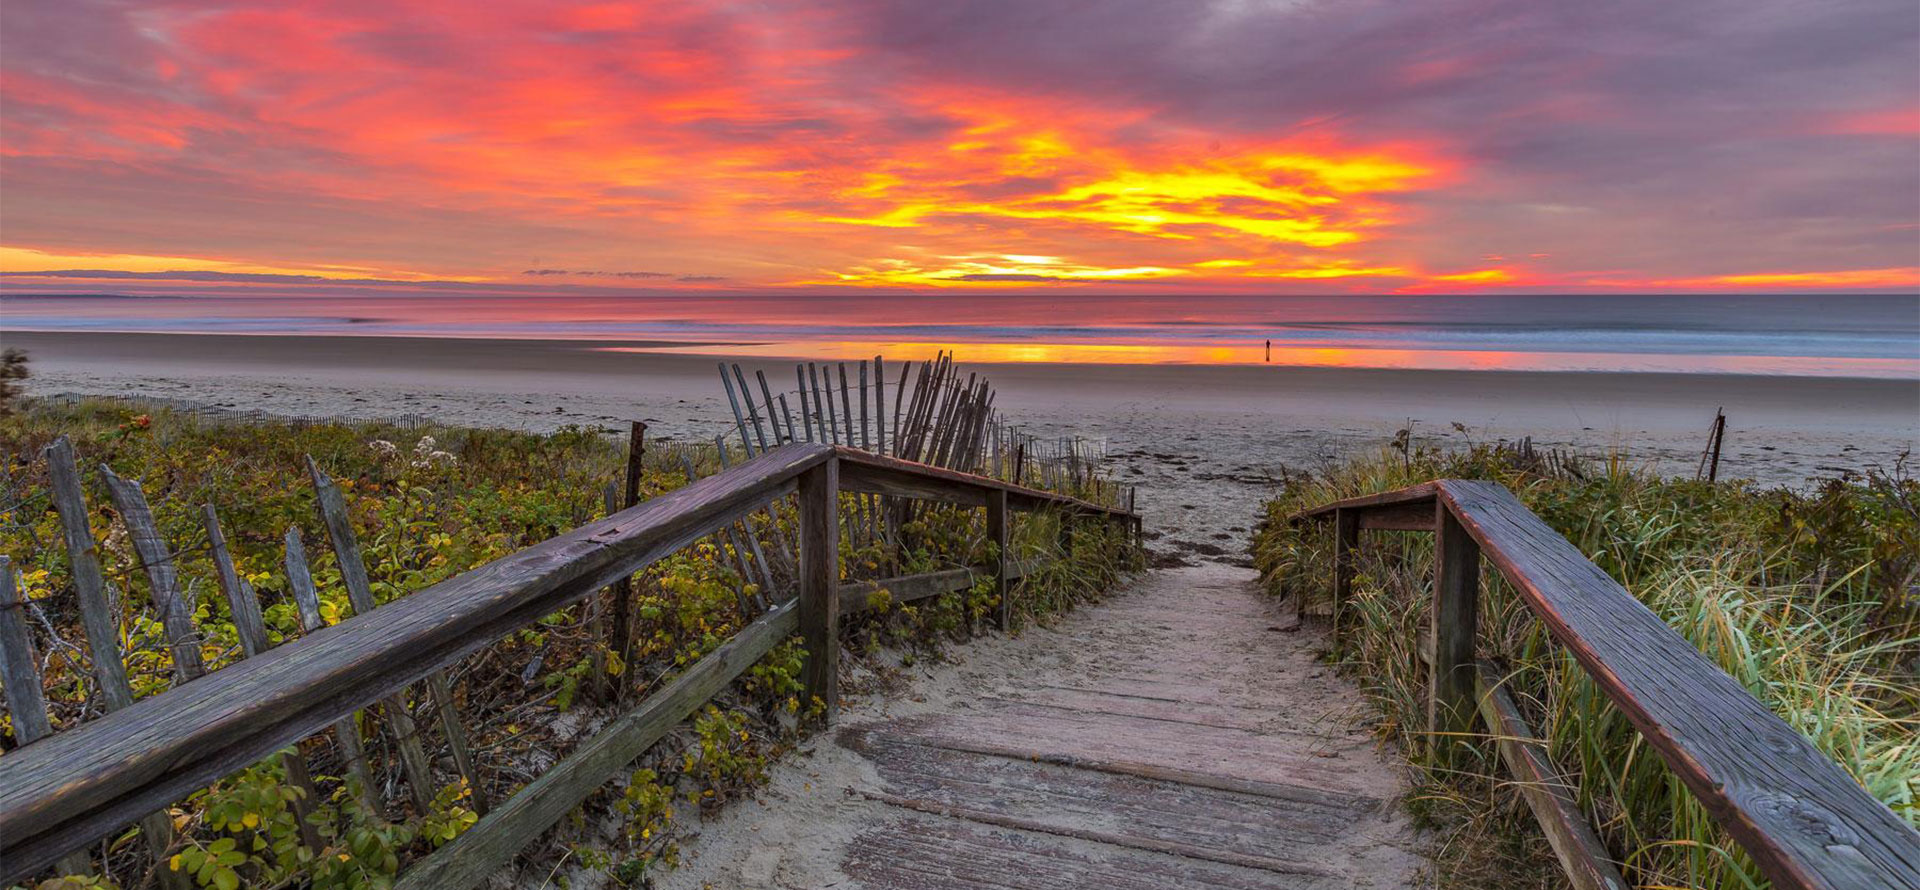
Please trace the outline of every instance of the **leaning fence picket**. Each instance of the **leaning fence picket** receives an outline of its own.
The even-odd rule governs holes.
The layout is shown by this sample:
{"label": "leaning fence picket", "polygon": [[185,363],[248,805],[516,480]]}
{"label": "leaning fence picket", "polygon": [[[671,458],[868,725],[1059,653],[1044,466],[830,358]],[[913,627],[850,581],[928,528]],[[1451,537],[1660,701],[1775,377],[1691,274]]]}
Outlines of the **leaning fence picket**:
{"label": "leaning fence picket", "polygon": [[[312,457],[308,455],[307,463],[316,492],[316,503],[331,543],[350,604],[356,614],[371,614],[376,606],[357,539],[352,529],[343,498],[338,488]],[[435,790],[430,766],[418,729],[405,700],[405,689],[386,697],[382,703],[382,710],[399,752],[414,804],[421,816],[430,812]]]}
{"label": "leaning fence picket", "polygon": [[[60,518],[91,657],[92,666],[106,710],[111,713],[132,705],[134,698],[120,646],[119,623],[112,608],[98,558],[98,547],[93,537],[72,446],[67,437],[61,436],[43,452],[47,456],[55,505]],[[139,821],[162,884],[172,890],[188,886],[184,876],[164,866],[176,834],[166,812],[153,812]]]}
{"label": "leaning fence picket", "polygon": [[[215,565],[217,577],[228,602],[232,620],[241,643],[243,657],[250,658],[265,652],[271,646],[256,594],[236,570],[214,504],[203,504],[202,515],[209,542],[209,553]],[[316,853],[323,848],[322,840],[313,824],[313,804],[319,797],[303,754],[296,749],[282,756],[281,762],[290,782],[302,792],[290,802],[303,843]]]}
{"label": "leaning fence picket", "polygon": [[[294,600],[304,633],[311,634],[327,626],[320,610],[316,587],[312,578],[302,538],[297,527],[290,527],[285,534],[283,564],[288,574],[289,590]],[[382,813],[385,808],[365,753],[358,727],[358,712],[338,718],[333,724],[335,739],[341,750],[342,758],[355,785],[361,803],[372,813]]]}
{"label": "leaning fence picket", "polygon": [[132,704],[131,687],[120,652],[118,623],[111,608],[71,444],[67,437],[61,436],[43,451],[48,463],[53,501],[60,520],[71,573],[89,646],[92,668],[107,710],[117,710]]}
{"label": "leaning fence picket", "polygon": [[149,580],[151,599],[164,627],[170,646],[176,682],[183,683],[204,675],[206,670],[200,650],[200,641],[191,617],[193,609],[180,588],[172,554],[158,531],[139,481],[120,478],[103,464],[100,471]]}

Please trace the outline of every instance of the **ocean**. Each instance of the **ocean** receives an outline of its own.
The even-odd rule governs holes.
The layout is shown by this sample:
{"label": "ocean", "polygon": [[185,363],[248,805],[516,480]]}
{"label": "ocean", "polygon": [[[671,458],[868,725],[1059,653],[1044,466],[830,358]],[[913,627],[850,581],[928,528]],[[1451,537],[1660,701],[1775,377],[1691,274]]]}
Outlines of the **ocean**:
{"label": "ocean", "polygon": [[951,348],[963,361],[1153,364],[1250,364],[1378,368],[1710,373],[1920,379],[1920,295],[1200,296],[955,294],[579,296],[400,294],[307,296],[222,293],[162,296],[0,294],[0,340],[7,330],[586,340],[599,348],[808,358],[913,357]]}

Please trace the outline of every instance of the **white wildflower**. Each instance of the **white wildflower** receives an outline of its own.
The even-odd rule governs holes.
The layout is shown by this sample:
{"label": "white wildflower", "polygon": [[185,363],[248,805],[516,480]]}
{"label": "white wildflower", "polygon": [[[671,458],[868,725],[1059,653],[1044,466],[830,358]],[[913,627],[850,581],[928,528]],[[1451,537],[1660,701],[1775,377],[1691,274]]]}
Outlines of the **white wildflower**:
{"label": "white wildflower", "polygon": [[397,446],[393,443],[389,441],[376,439],[368,443],[369,448],[377,455],[381,457],[387,457],[397,454]]}

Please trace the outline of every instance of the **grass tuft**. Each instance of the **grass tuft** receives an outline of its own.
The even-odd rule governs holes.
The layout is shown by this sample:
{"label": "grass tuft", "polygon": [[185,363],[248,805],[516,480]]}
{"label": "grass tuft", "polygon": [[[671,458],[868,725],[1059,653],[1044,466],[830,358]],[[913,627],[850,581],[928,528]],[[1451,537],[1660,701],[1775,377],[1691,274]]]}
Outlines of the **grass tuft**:
{"label": "grass tuft", "polygon": [[[1920,484],[1904,466],[1820,483],[1810,490],[1762,489],[1745,482],[1663,481],[1617,453],[1585,458],[1493,443],[1450,452],[1401,442],[1317,473],[1290,476],[1256,531],[1251,550],[1271,594],[1300,596],[1324,612],[1331,583],[1331,531],[1318,525],[1289,526],[1290,514],[1336,499],[1391,490],[1436,478],[1481,478],[1503,483],[1547,522],[1903,818],[1920,825]],[[1631,882],[1642,887],[1752,888],[1768,885],[1749,860],[1493,570],[1485,569],[1477,654],[1501,666],[1524,716],[1575,785],[1574,795]],[[1417,654],[1431,597],[1431,536],[1369,531],[1332,659],[1358,679],[1385,716],[1381,730],[1408,752],[1419,778],[1409,806],[1435,833],[1436,872],[1442,886],[1559,886],[1563,883],[1550,850],[1484,740],[1465,767],[1443,769],[1424,754],[1425,668]]]}

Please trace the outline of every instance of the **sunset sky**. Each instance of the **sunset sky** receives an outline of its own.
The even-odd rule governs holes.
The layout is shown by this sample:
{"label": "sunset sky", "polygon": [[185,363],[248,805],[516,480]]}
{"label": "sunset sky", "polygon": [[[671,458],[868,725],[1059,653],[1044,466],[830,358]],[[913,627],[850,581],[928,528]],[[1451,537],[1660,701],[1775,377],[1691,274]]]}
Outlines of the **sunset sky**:
{"label": "sunset sky", "polygon": [[706,3],[308,2],[247,4],[9,0],[0,32],[0,260],[8,290],[295,287],[318,275],[334,287],[573,292],[1049,289],[1245,293],[1778,290],[1920,289],[1920,29],[1912,0],[1557,3],[1462,0],[1427,2],[883,2]]}

